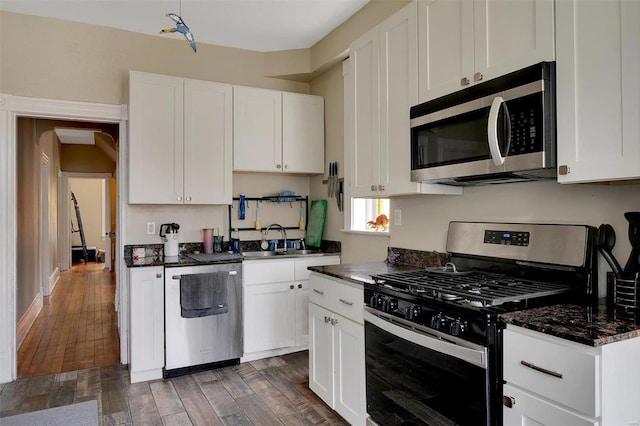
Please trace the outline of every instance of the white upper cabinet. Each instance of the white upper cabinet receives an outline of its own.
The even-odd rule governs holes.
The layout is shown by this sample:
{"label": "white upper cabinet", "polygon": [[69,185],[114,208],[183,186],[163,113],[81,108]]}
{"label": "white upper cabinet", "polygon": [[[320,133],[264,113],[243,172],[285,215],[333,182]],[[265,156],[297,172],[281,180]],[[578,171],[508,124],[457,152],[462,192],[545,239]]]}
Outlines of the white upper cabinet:
{"label": "white upper cabinet", "polygon": [[130,125],[129,160],[129,203],[140,204],[227,204],[231,203],[232,119],[232,86],[224,84],[130,71]]}
{"label": "white upper cabinet", "polygon": [[282,155],[283,171],[290,173],[324,173],[324,156],[325,140],[324,117],[324,98],[320,96],[283,92],[282,97]]}
{"label": "white upper cabinet", "polygon": [[470,86],[540,62],[554,60],[554,8],[552,0],[473,0],[418,0],[419,56],[419,102],[430,100]]}
{"label": "white upper cabinet", "polygon": [[[349,130],[354,143],[345,143],[349,150],[347,156],[351,165],[351,197],[370,197],[430,193],[460,193],[461,189],[439,185],[428,185],[410,181],[410,136],[409,117],[410,107],[418,102],[417,29],[417,4],[413,2],[355,41],[350,48],[350,69],[346,76],[352,80],[346,82],[345,87],[352,91],[353,102],[345,102],[353,111],[345,111],[346,120],[353,120],[353,130]],[[348,130],[352,127],[345,125]]]}
{"label": "white upper cabinet", "polygon": [[563,183],[607,181],[640,178],[640,55],[640,1],[619,1],[595,2],[563,0],[556,3],[557,27],[557,98],[558,182]]}
{"label": "white upper cabinet", "polygon": [[323,97],[240,86],[234,86],[234,171],[301,173],[324,173],[324,102]]}

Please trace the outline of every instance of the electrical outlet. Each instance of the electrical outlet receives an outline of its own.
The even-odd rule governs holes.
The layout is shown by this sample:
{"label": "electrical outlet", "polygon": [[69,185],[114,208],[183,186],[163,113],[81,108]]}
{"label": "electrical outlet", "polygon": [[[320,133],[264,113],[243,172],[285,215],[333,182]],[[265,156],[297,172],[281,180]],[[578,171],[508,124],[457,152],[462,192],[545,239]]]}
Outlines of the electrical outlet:
{"label": "electrical outlet", "polygon": [[402,219],[401,216],[401,210],[399,209],[395,209],[394,212],[394,225],[397,226],[401,226]]}
{"label": "electrical outlet", "polygon": [[147,222],[147,234],[150,235],[154,235],[155,233],[155,222]]}

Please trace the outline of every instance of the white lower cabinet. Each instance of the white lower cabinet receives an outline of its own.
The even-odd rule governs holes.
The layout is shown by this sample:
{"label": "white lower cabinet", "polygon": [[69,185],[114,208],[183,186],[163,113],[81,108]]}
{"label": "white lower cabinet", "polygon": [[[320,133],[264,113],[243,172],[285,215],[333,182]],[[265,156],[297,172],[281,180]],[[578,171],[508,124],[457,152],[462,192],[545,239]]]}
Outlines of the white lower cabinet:
{"label": "white lower cabinet", "polygon": [[364,326],[362,317],[363,297],[363,288],[340,280],[329,279],[314,272],[310,278],[309,329],[309,388],[352,425],[364,425],[366,421],[366,400],[364,338]]}
{"label": "white lower cabinet", "polygon": [[164,267],[150,267],[130,268],[129,273],[129,297],[130,303],[129,334],[129,367],[131,383],[162,378],[162,371],[164,364]]}
{"label": "white lower cabinet", "polygon": [[640,372],[637,357],[640,352],[640,339],[631,339],[595,347],[585,345],[519,327],[508,325],[504,333],[504,359],[503,363],[505,384],[503,390],[503,424],[507,426],[514,425],[575,426],[592,425],[631,425],[640,423],[640,407],[637,403],[640,398],[638,387]]}
{"label": "white lower cabinet", "polygon": [[340,256],[322,256],[322,257],[249,260],[243,262],[244,332],[244,360],[252,360],[302,349],[307,345],[309,332],[308,313],[309,290],[308,286],[309,266],[340,264]]}

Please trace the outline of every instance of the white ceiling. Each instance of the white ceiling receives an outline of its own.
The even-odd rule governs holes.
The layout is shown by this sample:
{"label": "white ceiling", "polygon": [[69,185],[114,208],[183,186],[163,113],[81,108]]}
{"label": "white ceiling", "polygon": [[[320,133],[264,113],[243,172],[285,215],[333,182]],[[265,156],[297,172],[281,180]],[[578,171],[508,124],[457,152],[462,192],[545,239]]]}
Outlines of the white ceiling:
{"label": "white ceiling", "polygon": [[311,47],[365,5],[369,0],[141,0],[0,0],[0,10],[62,19],[100,25],[164,37],[181,38],[180,34],[159,35],[160,29],[173,27],[174,22],[164,15],[169,12],[180,14],[189,27],[197,42],[260,51],[276,51]]}

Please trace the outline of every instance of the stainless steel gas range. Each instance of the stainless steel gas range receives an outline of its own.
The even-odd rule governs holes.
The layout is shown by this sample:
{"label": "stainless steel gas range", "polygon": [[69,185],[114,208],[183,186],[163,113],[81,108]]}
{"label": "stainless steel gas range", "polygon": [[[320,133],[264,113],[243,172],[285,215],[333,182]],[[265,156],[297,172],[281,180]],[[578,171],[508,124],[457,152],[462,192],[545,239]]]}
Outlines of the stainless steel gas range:
{"label": "stainless steel gas range", "polygon": [[451,257],[447,266],[416,271],[372,275],[374,282],[365,284],[365,326],[367,410],[371,420],[381,425],[419,424],[436,425],[502,425],[502,325],[499,320],[500,313],[560,302],[593,300],[597,298],[596,256],[593,247],[596,228],[580,225],[450,222],[446,248]]}

